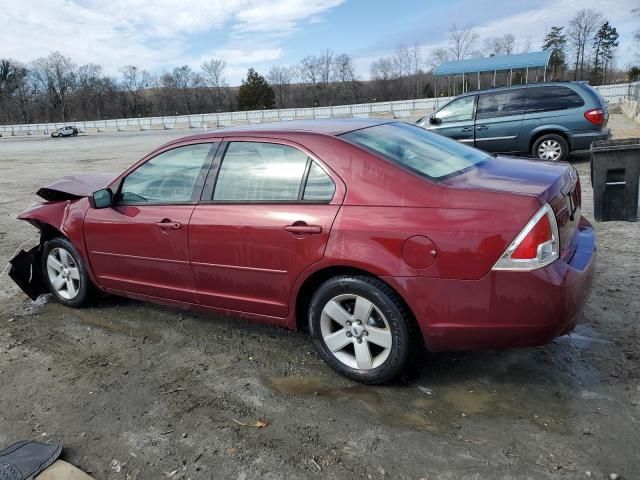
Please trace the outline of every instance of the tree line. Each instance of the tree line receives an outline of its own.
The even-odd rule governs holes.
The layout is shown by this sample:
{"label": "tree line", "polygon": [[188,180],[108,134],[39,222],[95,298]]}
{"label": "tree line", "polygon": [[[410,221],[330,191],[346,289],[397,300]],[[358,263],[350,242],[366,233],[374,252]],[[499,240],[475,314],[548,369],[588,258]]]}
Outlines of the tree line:
{"label": "tree line", "polygon": [[[27,64],[10,59],[0,59],[0,124],[29,123],[191,114],[269,108],[290,108],[423,98],[434,96],[433,69],[442,62],[476,57],[529,52],[532,48],[530,39],[518,42],[512,33],[487,38],[481,43],[473,27],[452,24],[447,44],[428,53],[418,44],[398,46],[391,54],[377,59],[370,64],[368,80],[359,79],[352,56],[326,49],[318,54],[306,56],[293,66],[274,66],[263,75],[251,68],[239,87],[229,86],[225,74],[227,65],[223,59],[212,59],[204,62],[196,69],[185,65],[155,75],[134,65],[123,66],[116,77],[104,73],[100,64],[77,65],[72,59],[56,52]],[[552,49],[548,78],[562,80],[586,80],[595,85],[625,80],[625,72],[616,67],[615,54],[619,43],[617,30],[601,13],[590,9],[582,9],[565,25],[551,26],[539,48]],[[639,67],[631,67],[627,73],[632,77],[640,72]],[[634,39],[640,42],[640,30],[635,33]],[[640,18],[640,8],[631,12]]]}

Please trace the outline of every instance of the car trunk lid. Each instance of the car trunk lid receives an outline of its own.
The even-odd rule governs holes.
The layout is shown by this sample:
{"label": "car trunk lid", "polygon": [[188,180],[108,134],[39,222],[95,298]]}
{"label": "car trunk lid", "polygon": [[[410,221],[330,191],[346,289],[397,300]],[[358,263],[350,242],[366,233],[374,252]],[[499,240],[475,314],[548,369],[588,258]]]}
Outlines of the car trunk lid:
{"label": "car trunk lid", "polygon": [[563,162],[546,162],[535,160],[497,156],[491,158],[482,164],[461,174],[444,180],[443,184],[454,188],[492,191],[535,196],[552,207],[556,217],[560,239],[560,257],[566,259],[571,257],[575,250],[575,236],[580,218],[581,196],[579,180],[576,171],[570,164]]}

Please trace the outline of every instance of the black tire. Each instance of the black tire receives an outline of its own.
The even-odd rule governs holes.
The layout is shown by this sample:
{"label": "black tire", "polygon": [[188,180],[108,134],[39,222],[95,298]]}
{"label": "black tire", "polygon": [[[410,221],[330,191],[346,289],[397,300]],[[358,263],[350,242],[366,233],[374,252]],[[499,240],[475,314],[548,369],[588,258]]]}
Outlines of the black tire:
{"label": "black tire", "polygon": [[[379,280],[368,276],[355,276],[345,275],[331,278],[325,282],[316,290],[311,301],[308,315],[310,332],[314,345],[323,359],[337,372],[350,379],[367,384],[379,384],[388,382],[398,376],[406,367],[416,345],[413,324],[406,307],[394,292],[385,284]],[[336,357],[327,346],[323,337],[321,324],[324,307],[338,295],[353,295],[362,297],[372,303],[383,315],[390,331],[392,342],[388,355],[382,363],[374,368],[366,369],[353,368]],[[360,337],[357,341],[363,340],[370,354],[372,348],[379,348],[367,342],[367,337]],[[355,341],[352,335],[346,334],[351,338]]]}
{"label": "black tire", "polygon": [[[78,308],[86,305],[89,303],[92,291],[92,285],[81,258],[79,254],[71,242],[61,236],[50,240],[45,243],[42,252],[42,258],[41,269],[44,282],[51,293],[58,302],[66,306]],[[65,298],[54,286],[50,278],[47,264],[49,255],[54,249],[63,249],[71,256],[72,264],[78,269],[78,286],[73,289],[78,293],[72,298]]]}
{"label": "black tire", "polygon": [[[564,161],[567,157],[569,153],[569,146],[565,138],[560,135],[556,134],[545,134],[540,137],[534,142],[531,153],[534,157],[542,160],[551,161]],[[541,145],[545,142],[554,142],[560,149],[560,155],[556,158],[545,158],[540,150]]]}

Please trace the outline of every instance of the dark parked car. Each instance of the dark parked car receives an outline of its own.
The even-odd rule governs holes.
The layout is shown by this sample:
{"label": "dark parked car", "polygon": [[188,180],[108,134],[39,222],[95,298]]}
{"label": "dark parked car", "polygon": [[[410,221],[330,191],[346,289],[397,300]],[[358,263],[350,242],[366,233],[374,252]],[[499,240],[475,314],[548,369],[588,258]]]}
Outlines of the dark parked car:
{"label": "dark parked car", "polygon": [[581,215],[580,182],[570,164],[495,157],[407,123],[369,120],[318,121],[273,123],[221,130],[175,140],[155,150],[120,175],[85,175],[65,178],[37,192],[47,203],[34,205],[19,216],[41,230],[41,245],[12,259],[11,277],[33,298],[48,290],[62,304],[76,308],[87,303],[93,290],[171,305],[223,313],[293,329],[307,327],[321,356],[340,373],[364,383],[383,383],[398,374],[407,364],[413,349],[424,344],[433,351],[539,345],[572,330],[588,297],[595,268],[595,236],[592,227]]}
{"label": "dark parked car", "polygon": [[609,138],[610,134],[606,126],[608,118],[607,104],[597,91],[584,82],[553,82],[496,88],[464,94],[456,98],[432,114],[419,120],[417,124],[423,127],[472,146],[491,152],[528,154],[544,160],[563,161],[571,151],[589,149],[591,142]]}
{"label": "dark parked car", "polygon": [[64,126],[66,127],[62,127],[51,133],[51,136],[55,138],[65,137],[72,136],[77,136],[78,134],[78,129],[74,126]]}

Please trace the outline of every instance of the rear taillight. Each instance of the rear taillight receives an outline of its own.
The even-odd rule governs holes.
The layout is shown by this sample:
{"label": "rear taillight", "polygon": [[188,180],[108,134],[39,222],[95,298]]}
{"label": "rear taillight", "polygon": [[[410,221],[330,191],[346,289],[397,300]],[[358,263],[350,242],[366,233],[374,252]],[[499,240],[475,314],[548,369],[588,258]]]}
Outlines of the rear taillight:
{"label": "rear taillight", "polygon": [[553,209],[546,203],[533,217],[510,245],[495,265],[493,270],[533,270],[546,266],[558,258],[559,247],[559,238],[556,220]]}
{"label": "rear taillight", "polygon": [[591,109],[593,110],[589,110],[584,113],[584,117],[590,122],[597,125],[602,125],[604,122],[604,111],[601,109]]}

